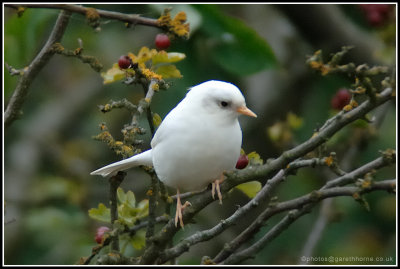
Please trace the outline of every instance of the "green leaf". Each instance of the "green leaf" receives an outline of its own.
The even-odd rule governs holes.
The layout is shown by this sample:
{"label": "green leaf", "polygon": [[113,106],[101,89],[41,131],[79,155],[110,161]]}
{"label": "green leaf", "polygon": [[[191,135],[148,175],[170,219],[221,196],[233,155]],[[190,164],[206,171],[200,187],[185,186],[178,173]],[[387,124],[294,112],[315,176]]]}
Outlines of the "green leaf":
{"label": "green leaf", "polygon": [[134,193],[132,191],[128,191],[126,194],[126,203],[129,207],[134,208],[136,207],[136,201]]}
{"label": "green leaf", "polygon": [[147,217],[149,212],[148,207],[149,209],[149,203],[148,199],[143,199],[145,200],[140,201],[136,208],[137,210],[137,216],[138,218],[142,218]]}
{"label": "green leaf", "polygon": [[123,224],[129,226],[133,226],[138,219],[148,216],[148,200],[143,200],[136,204],[136,199],[134,193],[131,191],[127,191],[126,194],[120,186],[117,190],[117,196],[119,201],[118,210],[118,220]]}
{"label": "green leaf", "polygon": [[152,116],[153,124],[156,128],[161,124],[162,120],[159,114],[155,113],[153,113],[153,118]]}
{"label": "green leaf", "polygon": [[113,65],[112,68],[108,69],[106,72],[102,72],[101,75],[103,79],[103,83],[106,84],[107,84],[120,80],[124,79],[126,75],[124,71],[120,69],[117,63]]}
{"label": "green leaf", "polygon": [[366,120],[362,119],[358,119],[352,123],[352,126],[360,128],[364,128],[364,129],[369,127],[370,126]]}
{"label": "green leaf", "polygon": [[290,111],[287,115],[287,122],[292,129],[299,129],[303,124],[303,119],[295,114],[291,112]]}
{"label": "green leaf", "polygon": [[250,198],[254,198],[261,188],[262,187],[260,182],[256,181],[250,181],[252,182],[247,182],[239,185],[235,187],[238,189],[248,196]]}
{"label": "green leaf", "polygon": [[247,155],[249,159],[250,164],[253,165],[262,165],[263,163],[263,161],[258,153],[254,151],[255,152],[252,152],[248,154]]}
{"label": "green leaf", "polygon": [[181,78],[182,76],[180,72],[176,67],[175,65],[164,65],[166,66],[161,66],[156,69],[156,73],[162,76],[164,78],[162,79],[171,78]]}
{"label": "green leaf", "polygon": [[129,227],[134,225],[137,219],[136,215],[132,209],[127,204],[123,204],[118,206],[118,220],[125,225],[129,226]]}
{"label": "green leaf", "polygon": [[125,203],[127,199],[127,197],[124,191],[121,187],[118,187],[117,190],[117,197],[119,202],[121,203]]}
{"label": "green leaf", "polygon": [[208,43],[213,44],[210,48],[210,54],[214,59],[216,63],[229,72],[239,75],[249,75],[260,71],[267,68],[275,67],[278,63],[270,46],[263,38],[259,36],[255,30],[247,26],[243,21],[226,15],[221,12],[216,5],[193,5],[203,15],[203,23],[202,30],[208,34],[212,40]]}
{"label": "green leaf", "polygon": [[130,242],[133,247],[134,248],[138,250],[142,249],[145,245],[145,235],[146,233],[144,229],[137,231],[133,237],[131,238]]}
{"label": "green leaf", "polygon": [[160,51],[160,52],[153,56],[152,58],[152,62],[153,66],[162,63],[172,63],[180,61],[186,58],[186,55],[183,53],[174,52],[170,52],[168,53],[164,51]]}
{"label": "green leaf", "polygon": [[89,210],[89,216],[94,219],[100,221],[110,223],[111,220],[110,209],[106,207],[103,203],[98,204],[98,208],[93,208]]}

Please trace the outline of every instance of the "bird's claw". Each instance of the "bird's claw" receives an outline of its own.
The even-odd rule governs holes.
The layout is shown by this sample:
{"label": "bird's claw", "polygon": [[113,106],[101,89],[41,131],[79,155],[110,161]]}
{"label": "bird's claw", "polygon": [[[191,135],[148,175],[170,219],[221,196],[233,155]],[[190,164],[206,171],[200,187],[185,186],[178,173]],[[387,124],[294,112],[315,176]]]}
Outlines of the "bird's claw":
{"label": "bird's claw", "polygon": [[213,182],[212,183],[212,196],[214,200],[215,198],[215,193],[216,191],[219,199],[219,203],[222,204],[222,195],[220,189],[220,183],[222,183],[224,179],[222,174],[221,179],[218,179]]}
{"label": "bird's claw", "polygon": [[175,227],[177,227],[178,221],[179,220],[180,227],[183,229],[184,229],[184,225],[183,221],[182,212],[186,207],[191,206],[191,203],[188,201],[185,202],[184,205],[182,205],[180,200],[179,193],[178,191],[177,199],[177,203],[175,219]]}

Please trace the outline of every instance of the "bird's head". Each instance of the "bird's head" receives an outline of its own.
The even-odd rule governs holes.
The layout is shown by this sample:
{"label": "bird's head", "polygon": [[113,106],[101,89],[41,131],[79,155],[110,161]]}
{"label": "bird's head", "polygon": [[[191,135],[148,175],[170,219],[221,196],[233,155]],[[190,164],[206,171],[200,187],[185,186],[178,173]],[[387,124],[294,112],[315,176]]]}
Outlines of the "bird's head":
{"label": "bird's head", "polygon": [[256,114],[246,107],[245,99],[238,87],[230,83],[216,80],[211,80],[202,83],[196,86],[192,87],[186,97],[193,106],[198,106],[205,111],[213,116],[218,115],[224,116],[236,119],[240,114],[257,118]]}

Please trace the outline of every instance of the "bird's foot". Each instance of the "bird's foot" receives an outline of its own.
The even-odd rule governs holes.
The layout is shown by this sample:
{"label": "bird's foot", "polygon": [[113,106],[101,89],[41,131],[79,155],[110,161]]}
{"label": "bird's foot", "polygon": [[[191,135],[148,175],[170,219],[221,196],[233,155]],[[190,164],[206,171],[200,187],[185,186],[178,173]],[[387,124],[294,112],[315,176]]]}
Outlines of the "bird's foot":
{"label": "bird's foot", "polygon": [[179,192],[178,190],[177,197],[177,204],[176,208],[175,223],[176,228],[179,220],[179,221],[180,226],[183,230],[184,226],[182,214],[182,212],[186,207],[191,206],[191,203],[188,201],[185,202],[183,206],[181,203],[180,196],[179,197]]}
{"label": "bird's foot", "polygon": [[216,191],[219,199],[219,203],[222,204],[222,195],[220,189],[220,184],[224,181],[224,177],[222,174],[221,177],[213,182],[212,185],[212,195],[213,199],[215,199],[214,196]]}

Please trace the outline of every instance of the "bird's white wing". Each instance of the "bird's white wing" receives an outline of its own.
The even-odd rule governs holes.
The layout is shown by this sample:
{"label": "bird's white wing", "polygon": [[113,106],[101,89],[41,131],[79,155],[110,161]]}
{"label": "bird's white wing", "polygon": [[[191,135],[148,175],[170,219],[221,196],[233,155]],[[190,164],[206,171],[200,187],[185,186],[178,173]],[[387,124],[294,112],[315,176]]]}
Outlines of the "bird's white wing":
{"label": "bird's white wing", "polygon": [[127,159],[113,163],[94,171],[89,174],[92,175],[100,175],[104,177],[111,176],[115,175],[118,171],[126,170],[130,168],[142,165],[146,165],[151,166],[153,165],[152,158],[152,151],[151,149],[139,154],[138,154]]}
{"label": "bird's white wing", "polygon": [[182,102],[181,102],[172,110],[168,113],[157,130],[151,142],[151,147],[153,148],[159,143],[168,139],[168,137],[173,136],[177,134],[186,131],[183,129],[184,125],[181,121],[185,121],[188,117],[188,115],[185,116],[186,112],[184,110]]}

